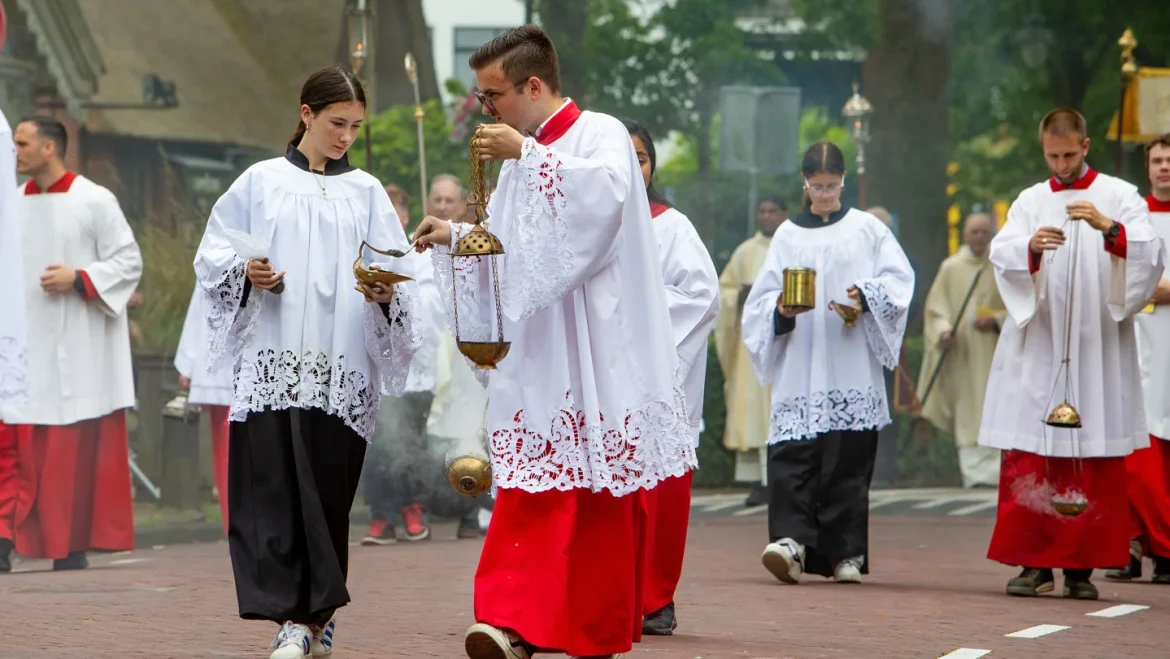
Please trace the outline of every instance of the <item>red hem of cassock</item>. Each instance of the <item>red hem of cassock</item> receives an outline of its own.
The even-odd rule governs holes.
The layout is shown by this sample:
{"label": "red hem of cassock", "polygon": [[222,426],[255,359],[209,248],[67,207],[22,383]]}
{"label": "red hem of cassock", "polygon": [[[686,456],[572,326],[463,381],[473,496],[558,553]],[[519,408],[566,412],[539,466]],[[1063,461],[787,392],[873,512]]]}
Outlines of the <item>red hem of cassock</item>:
{"label": "red hem of cassock", "polygon": [[230,431],[230,422],[228,415],[231,407],[218,405],[207,405],[211,425],[210,430],[213,473],[225,535],[229,533],[228,520],[228,486],[227,482],[228,466],[228,443]]}
{"label": "red hem of cassock", "polygon": [[[1011,450],[1002,452],[997,518],[987,557],[1008,565],[1037,568],[1090,569],[1119,567],[1128,564],[1128,529],[1130,524],[1125,483],[1127,478],[1125,457],[1081,458],[1079,474],[1076,460],[1069,458],[1050,458],[1021,451]],[[1081,491],[1089,502],[1087,510],[1079,516],[1069,517],[1057,513],[1051,503],[1052,493]]]}
{"label": "red hem of cassock", "polygon": [[17,426],[7,425],[0,421],[0,538],[12,540],[14,536],[16,506],[19,493],[19,481],[17,455],[18,449],[18,437]]}
{"label": "red hem of cassock", "polygon": [[627,653],[641,637],[641,562],[646,530],[645,490],[620,497],[581,489],[535,493],[509,488],[499,490],[475,579],[475,620],[518,633],[525,641],[545,650],[557,650],[575,657]]}
{"label": "red hem of cassock", "polygon": [[125,410],[119,410],[102,417],[62,426],[17,425],[18,488],[14,524],[14,542],[19,555],[34,559],[64,559],[73,551],[125,551],[134,549],[133,509]]}
{"label": "red hem of cassock", "polygon": [[1170,442],[1151,436],[1149,448],[1137,450],[1125,459],[1128,475],[1128,492],[1131,516],[1131,530],[1128,537],[1142,537],[1147,553],[1161,557],[1170,558],[1170,483]]}
{"label": "red hem of cassock", "polygon": [[648,527],[646,535],[643,576],[643,614],[648,615],[656,612],[672,602],[682,573],[690,515],[693,472],[688,472],[682,476],[667,479],[646,493]]}

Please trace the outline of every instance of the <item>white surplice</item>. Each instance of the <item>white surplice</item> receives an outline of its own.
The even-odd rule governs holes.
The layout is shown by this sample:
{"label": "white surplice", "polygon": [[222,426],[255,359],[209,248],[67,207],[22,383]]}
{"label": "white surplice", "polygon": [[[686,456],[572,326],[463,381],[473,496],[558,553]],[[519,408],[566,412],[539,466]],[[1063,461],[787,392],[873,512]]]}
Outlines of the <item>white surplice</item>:
{"label": "white surplice", "polygon": [[[587,488],[620,496],[684,474],[696,465],[694,447],[680,427],[684,420],[674,397],[675,346],[646,193],[628,132],[620,121],[607,115],[579,111],[569,100],[541,131],[564,122],[569,126],[547,146],[527,137],[519,160],[505,161],[489,205],[489,229],[501,239],[506,254],[496,257],[505,339],[511,342],[511,351],[489,378],[491,456],[494,486],[534,492]],[[475,341],[498,340],[495,297],[487,258],[451,258],[449,248],[437,247],[432,256],[452,327],[452,287],[458,291],[458,338]],[[451,224],[454,241],[470,231],[467,225]]]}
{"label": "white surplice", "polygon": [[419,297],[416,319],[416,328],[420,341],[419,347],[413,358],[407,380],[404,388],[404,392],[434,392],[437,384],[438,364],[439,353],[443,346],[443,340],[446,327],[446,309],[428,256],[412,250],[400,260],[406,263],[410,271],[417,273],[416,279]]}
{"label": "white surplice", "polygon": [[[6,405],[2,416],[7,423],[61,426],[100,417],[135,404],[127,310],[128,301],[138,285],[142,270],[140,249],[113,193],[81,176],[67,173],[63,179],[42,193],[31,180],[18,191],[23,253],[23,285],[28,326],[28,405]],[[40,288],[40,277],[51,264],[84,271],[96,296],[87,300],[76,290],[52,297]]]}
{"label": "white surplice", "polygon": [[208,343],[208,325],[207,320],[211,306],[207,295],[200,285],[196,284],[189,306],[175,356],[174,364],[179,374],[191,380],[187,401],[193,405],[207,405],[230,406],[232,398],[232,370],[227,368],[221,368],[213,372],[209,367],[207,347]]}
{"label": "white surplice", "polygon": [[[397,284],[387,314],[357,291],[352,266],[363,240],[380,250],[409,250],[409,245],[387,193],[376,178],[353,167],[320,177],[290,160],[305,157],[290,146],[289,155],[257,163],[240,176],[214,206],[194,263],[198,280],[210,297],[208,358],[214,371],[229,363],[234,369],[234,391],[229,419],[243,422],[252,411],[317,408],[337,417],[368,442],[372,438],[381,394],[397,396],[404,392],[412,359],[421,342],[416,330],[418,284],[414,281]],[[268,259],[278,271],[286,271],[282,294],[246,286],[245,264],[227,238],[227,230],[241,231],[268,248]],[[409,261],[391,259],[382,267],[418,278]]]}
{"label": "white surplice", "polygon": [[[770,243],[767,259],[744,305],[742,334],[760,382],[773,387],[769,443],[810,438],[828,432],[879,429],[891,423],[883,368],[893,370],[898,364],[914,283],[914,273],[903,251],[889,228],[871,213],[849,208],[843,217],[827,225],[807,229],[790,220],[781,225]],[[816,271],[815,308],[795,318],[795,329],[777,337],[774,322],[778,300],[783,290],[783,270],[790,268],[811,268]],[[845,326],[839,315],[828,307],[830,301],[852,305],[846,290],[857,285],[869,308],[852,328]]]}
{"label": "white surplice", "polygon": [[705,245],[689,219],[674,208],[668,208],[653,219],[674,339],[678,362],[675,380],[681,390],[686,410],[686,427],[694,446],[698,447],[704,400],[704,388],[708,351],[708,340],[719,312],[719,286],[718,275]]}
{"label": "white surplice", "polygon": [[[1170,440],[1170,306],[1162,305],[1145,307],[1135,318],[1135,324],[1142,386],[1149,433],[1156,437]],[[1170,210],[1155,210],[1155,206],[1170,208],[1170,202],[1162,202],[1159,206],[1154,198],[1146,198],[1150,208],[1150,221],[1156,235],[1165,242],[1170,240]]]}
{"label": "white surplice", "polygon": [[27,334],[23,280],[24,276],[18,195],[15,165],[15,149],[11,128],[4,114],[0,112],[0,192],[0,242],[0,411],[6,404],[21,405],[27,403],[27,371],[28,367]]}
{"label": "white surplice", "polygon": [[[979,440],[982,445],[1056,457],[1122,457],[1149,444],[1143,407],[1133,318],[1150,300],[1164,267],[1164,245],[1150,223],[1147,206],[1134,186],[1122,180],[1089,170],[1080,185],[1058,191],[1050,180],[1024,190],[1010,208],[1006,223],[991,243],[991,258],[999,291],[1010,317],[1001,331],[992,365]],[[1049,411],[1064,400],[1064,380],[1057,377],[1065,352],[1072,254],[1078,258],[1074,275],[1070,378],[1073,403],[1081,415],[1083,427],[1078,430],[1051,428],[1044,423]],[[1067,204],[1080,200],[1091,201],[1100,213],[1124,226],[1126,259],[1107,253],[1103,235],[1085,222],[1068,220]],[[1039,270],[1033,274],[1029,267],[1029,240],[1043,226],[1062,228],[1067,239],[1063,248],[1043,253]]]}

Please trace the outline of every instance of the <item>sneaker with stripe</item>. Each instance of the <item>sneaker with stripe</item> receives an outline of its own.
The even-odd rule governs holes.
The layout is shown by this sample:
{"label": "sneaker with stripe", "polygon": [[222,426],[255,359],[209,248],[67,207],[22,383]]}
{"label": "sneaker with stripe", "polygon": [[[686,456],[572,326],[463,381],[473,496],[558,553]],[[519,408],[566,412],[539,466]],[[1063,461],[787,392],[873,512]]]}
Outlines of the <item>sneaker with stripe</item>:
{"label": "sneaker with stripe", "polygon": [[307,626],[298,624],[289,621],[284,624],[270,646],[276,650],[270,655],[270,659],[303,659],[310,656],[310,644],[312,636],[312,632]]}
{"label": "sneaker with stripe", "polygon": [[333,649],[333,637],[336,625],[335,619],[331,619],[323,628],[313,630],[313,634],[311,644],[311,656],[315,658],[331,656]]}

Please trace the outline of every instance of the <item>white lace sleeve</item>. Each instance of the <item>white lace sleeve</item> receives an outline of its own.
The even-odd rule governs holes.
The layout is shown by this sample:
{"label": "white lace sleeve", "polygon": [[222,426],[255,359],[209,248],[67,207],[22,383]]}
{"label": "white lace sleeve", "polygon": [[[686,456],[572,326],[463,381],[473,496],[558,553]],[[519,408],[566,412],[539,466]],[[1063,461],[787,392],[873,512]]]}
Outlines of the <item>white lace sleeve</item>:
{"label": "white lace sleeve", "polygon": [[220,281],[208,290],[208,372],[217,373],[220,368],[233,366],[237,357],[254,332],[265,292],[251,287],[247,282],[245,261],[237,257]]}
{"label": "white lace sleeve", "polygon": [[381,392],[385,395],[397,397],[404,394],[412,360],[422,343],[422,338],[418,331],[415,313],[417,292],[409,286],[395,286],[394,296],[385,313],[379,304],[366,304],[363,316],[365,341],[368,353],[373,360],[379,376]]}
{"label": "white lace sleeve", "polygon": [[870,350],[885,368],[893,370],[899,363],[902,345],[907,323],[908,309],[913,296],[915,275],[902,249],[888,229],[881,237],[877,252],[877,265],[874,277],[856,282],[868,306],[869,312],[863,315],[862,323]]}
{"label": "white lace sleeve", "polygon": [[[483,257],[452,258],[449,247],[435,246],[432,250],[432,262],[436,283],[445,308],[448,323],[458,341],[484,342],[496,340],[498,334],[495,322],[494,296],[487,260]],[[472,228],[468,225],[461,223],[450,223],[453,245]],[[476,370],[475,375],[482,386],[487,386],[488,371]],[[470,369],[475,366],[464,357],[463,361]]]}
{"label": "white lace sleeve", "polygon": [[[619,245],[625,203],[630,193],[632,178],[637,171],[637,162],[627,132],[617,121],[602,126],[584,155],[572,156],[538,144],[530,138],[525,140],[512,184],[505,192],[509,197],[506,209],[515,216],[500,225],[499,234],[506,251],[501,266],[501,291],[504,313],[513,320],[523,320],[554,304],[608,264],[613,259]],[[576,227],[570,238],[570,227]]]}

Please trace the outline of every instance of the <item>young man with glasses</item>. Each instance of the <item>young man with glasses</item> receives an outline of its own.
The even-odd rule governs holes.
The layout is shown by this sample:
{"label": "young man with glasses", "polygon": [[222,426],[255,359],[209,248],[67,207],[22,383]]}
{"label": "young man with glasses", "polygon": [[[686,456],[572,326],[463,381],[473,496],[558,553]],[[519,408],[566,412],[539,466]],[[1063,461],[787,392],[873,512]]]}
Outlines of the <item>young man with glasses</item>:
{"label": "young man with glasses", "polygon": [[[640,577],[646,491],[693,468],[697,461],[673,387],[676,354],[646,190],[627,130],[617,118],[582,110],[561,94],[557,56],[550,38],[538,27],[526,26],[505,32],[470,57],[484,111],[497,121],[478,128],[474,143],[484,159],[505,161],[488,208],[488,223],[507,251],[497,261],[504,330],[512,349],[488,381],[492,468],[498,495],[475,581],[475,623],[466,633],[465,648],[472,659],[527,659],[533,652],[562,652],[574,657],[614,657],[630,650],[641,634]],[[435,272],[449,302],[456,286],[460,299],[480,302],[484,310],[478,317],[461,305],[458,319],[463,340],[494,340],[496,304],[492,304],[491,279],[482,265],[461,266],[453,282],[449,247],[471,228],[427,217],[414,236],[419,250],[434,246]]]}

